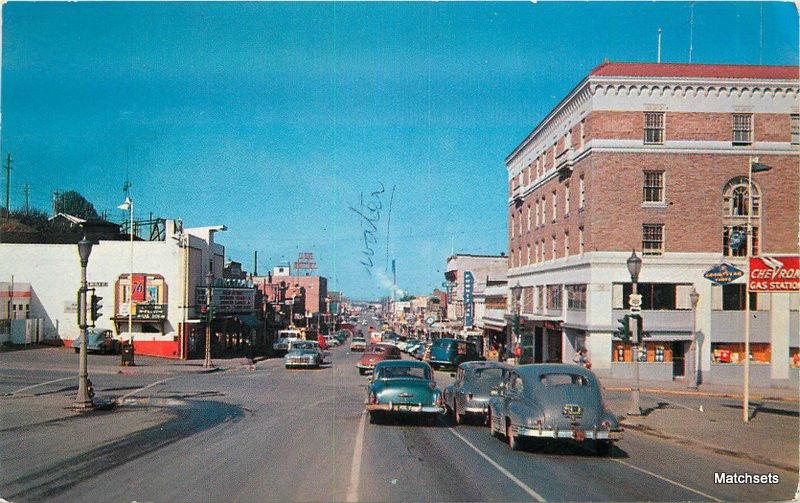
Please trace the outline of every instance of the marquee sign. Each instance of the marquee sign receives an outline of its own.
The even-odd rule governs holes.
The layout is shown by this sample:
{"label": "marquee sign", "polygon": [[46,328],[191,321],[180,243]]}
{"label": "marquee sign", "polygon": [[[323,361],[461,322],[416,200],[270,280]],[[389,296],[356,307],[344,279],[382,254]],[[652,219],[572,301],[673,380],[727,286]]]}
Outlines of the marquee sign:
{"label": "marquee sign", "polygon": [[463,296],[464,308],[464,328],[472,328],[474,323],[473,322],[474,315],[473,292],[474,278],[471,271],[465,271],[464,274]]}
{"label": "marquee sign", "polygon": [[746,273],[729,263],[722,263],[713,267],[704,274],[704,277],[714,283],[721,285],[728,284],[743,276]]}
{"label": "marquee sign", "polygon": [[748,287],[751,292],[800,292],[800,256],[767,256],[750,258]]}

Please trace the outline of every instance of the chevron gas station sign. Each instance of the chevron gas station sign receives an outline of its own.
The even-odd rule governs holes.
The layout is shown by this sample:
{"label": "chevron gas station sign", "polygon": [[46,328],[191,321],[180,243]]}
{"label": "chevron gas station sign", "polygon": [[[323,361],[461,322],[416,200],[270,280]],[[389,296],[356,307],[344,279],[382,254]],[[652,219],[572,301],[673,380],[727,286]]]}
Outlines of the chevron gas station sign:
{"label": "chevron gas station sign", "polygon": [[750,258],[749,266],[748,287],[751,292],[800,292],[800,256],[767,256]]}

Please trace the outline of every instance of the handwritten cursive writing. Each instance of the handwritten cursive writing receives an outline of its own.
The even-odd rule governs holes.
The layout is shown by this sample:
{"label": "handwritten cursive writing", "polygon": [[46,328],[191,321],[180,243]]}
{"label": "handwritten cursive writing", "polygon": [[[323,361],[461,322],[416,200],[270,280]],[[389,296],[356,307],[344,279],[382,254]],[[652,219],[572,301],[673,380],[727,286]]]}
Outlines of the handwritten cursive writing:
{"label": "handwritten cursive writing", "polygon": [[362,257],[359,262],[364,268],[368,275],[372,276],[372,269],[374,265],[374,246],[377,242],[377,225],[380,221],[382,207],[381,196],[385,191],[384,185],[379,182],[379,188],[371,192],[365,201],[364,192],[359,194],[359,202],[358,207],[349,206],[349,209],[356,213],[359,217],[360,225],[362,233],[364,247],[362,251]]}

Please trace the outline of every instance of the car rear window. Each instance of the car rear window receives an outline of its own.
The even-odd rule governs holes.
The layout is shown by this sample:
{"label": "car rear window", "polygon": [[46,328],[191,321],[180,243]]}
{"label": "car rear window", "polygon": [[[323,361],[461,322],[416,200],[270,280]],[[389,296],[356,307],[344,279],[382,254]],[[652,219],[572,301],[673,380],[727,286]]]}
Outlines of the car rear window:
{"label": "car rear window", "polygon": [[406,378],[421,379],[429,380],[430,378],[429,370],[427,368],[416,366],[388,366],[380,369],[377,378],[380,379]]}
{"label": "car rear window", "polygon": [[577,374],[565,373],[549,373],[541,375],[540,382],[545,386],[575,385],[580,386],[584,386],[588,385],[588,380],[583,376]]}
{"label": "car rear window", "polygon": [[452,345],[453,342],[449,340],[437,340],[433,342],[433,347],[442,348],[446,350],[449,350]]}

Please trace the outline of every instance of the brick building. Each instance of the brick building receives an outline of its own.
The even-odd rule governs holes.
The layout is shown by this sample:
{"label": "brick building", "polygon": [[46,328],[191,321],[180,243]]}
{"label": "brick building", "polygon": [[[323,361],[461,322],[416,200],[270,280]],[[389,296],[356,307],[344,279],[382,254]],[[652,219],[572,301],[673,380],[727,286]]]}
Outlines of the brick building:
{"label": "brick building", "polygon": [[[668,64],[605,63],[595,68],[556,106],[506,159],[509,184],[509,286],[521,284],[524,357],[536,361],[571,361],[577,347],[587,347],[595,370],[602,375],[629,376],[633,358],[630,349],[613,337],[617,319],[625,313],[631,278],[624,263],[634,248],[644,259],[638,292],[644,295],[643,318],[651,336],[646,345],[647,362],[641,371],[644,379],[679,379],[693,371],[696,347],[692,340],[693,314],[688,296],[694,286],[700,295],[696,318],[704,382],[739,382],[743,362],[744,278],[728,286],[712,285],[702,274],[723,260],[745,270],[745,226],[748,209],[747,173],[751,155],[773,169],[753,176],[753,248],[755,254],[798,254],[799,143],[798,67]],[[798,351],[798,294],[751,294],[753,381],[778,385],[797,384],[797,369],[791,369],[790,357]]]}

